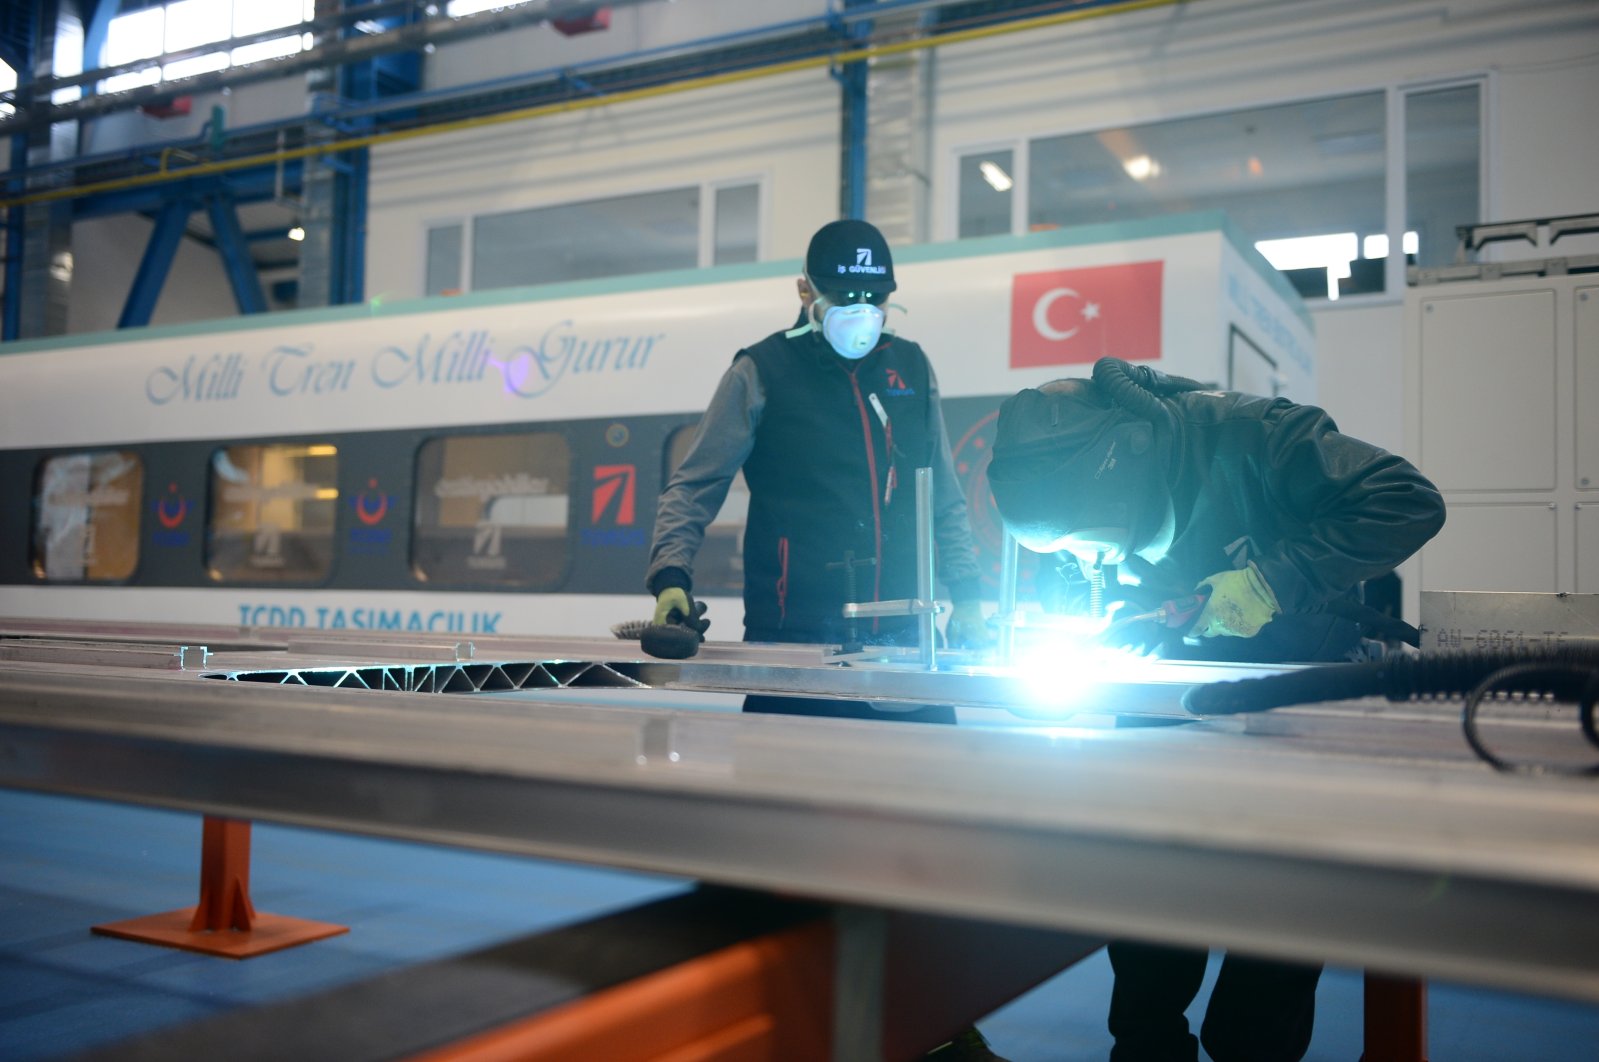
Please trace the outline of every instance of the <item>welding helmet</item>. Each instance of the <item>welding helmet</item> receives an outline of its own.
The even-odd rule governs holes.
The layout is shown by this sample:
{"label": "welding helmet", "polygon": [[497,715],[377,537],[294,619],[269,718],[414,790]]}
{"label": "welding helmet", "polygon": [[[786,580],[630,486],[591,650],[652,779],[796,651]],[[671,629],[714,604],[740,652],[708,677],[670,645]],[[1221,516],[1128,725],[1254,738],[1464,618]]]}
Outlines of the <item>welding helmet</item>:
{"label": "welding helmet", "polygon": [[1061,380],[1039,389],[1027,389],[1005,401],[1000,408],[988,476],[995,503],[1007,528],[1025,548],[1039,552],[1069,551],[1085,562],[1115,565],[1152,543],[1163,529],[1170,506],[1166,474],[1168,444],[1158,437],[1153,424],[1117,404],[1087,380]]}

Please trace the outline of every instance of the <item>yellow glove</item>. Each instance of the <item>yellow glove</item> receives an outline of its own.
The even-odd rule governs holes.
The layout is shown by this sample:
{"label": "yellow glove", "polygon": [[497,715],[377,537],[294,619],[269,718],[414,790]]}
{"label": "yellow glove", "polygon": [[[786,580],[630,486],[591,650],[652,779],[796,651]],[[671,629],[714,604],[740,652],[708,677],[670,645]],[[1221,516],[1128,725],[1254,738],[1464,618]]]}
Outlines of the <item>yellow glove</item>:
{"label": "yellow glove", "polygon": [[995,638],[986,621],[979,600],[954,603],[945,631],[947,644],[954,648],[981,650],[992,648]]}
{"label": "yellow glove", "polygon": [[657,594],[655,611],[652,621],[653,625],[664,625],[674,622],[682,623],[693,616],[693,610],[687,593],[683,588],[669,587]]}
{"label": "yellow glove", "polygon": [[1196,590],[1209,590],[1209,597],[1189,632],[1190,637],[1206,637],[1225,636],[1246,638],[1255,636],[1281,609],[1275,595],[1254,563],[1250,562],[1246,568],[1220,572],[1201,581]]}

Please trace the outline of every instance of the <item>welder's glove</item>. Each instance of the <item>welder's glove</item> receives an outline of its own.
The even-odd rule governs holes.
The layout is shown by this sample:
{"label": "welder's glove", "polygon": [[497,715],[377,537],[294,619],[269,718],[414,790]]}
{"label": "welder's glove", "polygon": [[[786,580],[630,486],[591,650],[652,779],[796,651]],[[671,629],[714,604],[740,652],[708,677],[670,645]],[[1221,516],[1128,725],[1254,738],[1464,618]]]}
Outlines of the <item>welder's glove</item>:
{"label": "welder's glove", "polygon": [[1254,562],[1250,562],[1245,569],[1222,571],[1199,582],[1196,591],[1209,593],[1208,600],[1188,633],[1189,637],[1254,637],[1281,609],[1276,597]]}
{"label": "welder's glove", "polygon": [[971,600],[954,603],[945,630],[946,641],[951,648],[985,650],[993,647],[995,638],[985,619],[980,601]]}
{"label": "welder's glove", "polygon": [[686,590],[679,587],[669,587],[664,589],[657,595],[655,612],[652,621],[653,625],[664,625],[672,623],[682,624],[694,616],[694,609]]}

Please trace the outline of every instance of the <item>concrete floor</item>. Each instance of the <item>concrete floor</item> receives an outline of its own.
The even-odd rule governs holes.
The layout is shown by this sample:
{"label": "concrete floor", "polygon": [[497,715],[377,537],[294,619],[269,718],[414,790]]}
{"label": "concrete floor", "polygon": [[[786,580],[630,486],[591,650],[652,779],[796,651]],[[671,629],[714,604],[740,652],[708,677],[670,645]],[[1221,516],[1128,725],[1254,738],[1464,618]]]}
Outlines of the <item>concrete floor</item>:
{"label": "concrete floor", "polygon": [[[61,1058],[91,1047],[235,1008],[298,996],[645,902],[687,887],[686,882],[519,858],[258,824],[253,832],[252,891],[257,910],[346,924],[349,934],[240,963],[91,935],[89,925],[191,905],[195,899],[201,819],[196,815],[0,790],[0,1057],[11,1062]],[[1526,1059],[1587,1062],[1599,1057],[1599,1007],[1434,984],[1429,994],[1430,1056],[1435,1062],[1501,1062]],[[1071,1062],[1105,1059],[1111,1043],[1103,1025],[1111,978],[1103,951],[1025,995],[980,1023],[997,1051],[1016,1062]],[[1316,1062],[1353,1062],[1361,1051],[1361,974],[1330,968],[1320,986],[1316,1034],[1308,1058]]]}

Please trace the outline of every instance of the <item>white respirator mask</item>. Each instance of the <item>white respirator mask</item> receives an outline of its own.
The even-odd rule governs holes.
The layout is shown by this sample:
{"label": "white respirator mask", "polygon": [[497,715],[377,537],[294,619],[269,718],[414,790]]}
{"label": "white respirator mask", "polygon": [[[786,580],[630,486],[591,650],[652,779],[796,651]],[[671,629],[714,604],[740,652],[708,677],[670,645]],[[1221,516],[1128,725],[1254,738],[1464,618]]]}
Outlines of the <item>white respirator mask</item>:
{"label": "white respirator mask", "polygon": [[[832,303],[827,297],[818,293],[811,305],[806,323],[784,334],[789,338],[795,338],[813,330],[818,330],[838,355],[849,360],[859,360],[875,349],[883,333],[886,316],[884,309],[866,302],[852,303],[840,305]],[[821,315],[819,325],[816,316],[819,311]]]}
{"label": "white respirator mask", "polygon": [[837,354],[847,359],[856,360],[865,356],[875,348],[881,336],[885,320],[883,309],[866,303],[842,306],[828,305],[823,314],[821,330],[824,337]]}

